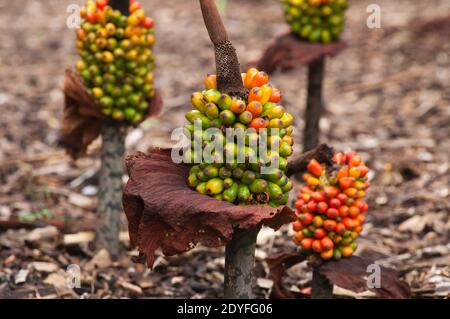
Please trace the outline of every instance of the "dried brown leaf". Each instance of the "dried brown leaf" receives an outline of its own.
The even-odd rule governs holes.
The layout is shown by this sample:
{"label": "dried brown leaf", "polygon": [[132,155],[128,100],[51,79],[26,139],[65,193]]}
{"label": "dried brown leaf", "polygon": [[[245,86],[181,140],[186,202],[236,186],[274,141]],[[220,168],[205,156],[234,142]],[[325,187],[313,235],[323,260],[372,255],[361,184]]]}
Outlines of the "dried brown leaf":
{"label": "dried brown leaf", "polygon": [[346,46],[343,42],[339,42],[327,44],[317,43],[311,43],[300,39],[292,33],[288,33],[280,36],[275,39],[274,43],[269,46],[257,64],[259,69],[270,73],[279,68],[283,70],[287,70],[292,69],[301,65],[308,65],[325,56],[334,56],[341,52]]}
{"label": "dried brown leaf", "polygon": [[165,255],[173,255],[188,251],[198,243],[211,247],[224,246],[231,238],[235,228],[247,229],[262,222],[275,229],[293,220],[294,216],[293,211],[284,205],[276,209],[266,205],[250,206],[239,206],[216,200],[190,189],[186,182],[190,166],[172,163],[170,150],[151,149],[148,154],[140,153],[127,158],[126,163],[130,178],[125,188],[123,198],[124,209],[128,220],[131,245],[139,248],[140,252],[146,256],[147,264],[151,267],[155,259],[154,251],[160,247]]}
{"label": "dried brown leaf", "polygon": [[[73,157],[76,157],[85,154],[87,147],[100,135],[102,123],[106,122],[113,123],[111,119],[103,115],[93,99],[88,92],[80,76],[71,70],[66,70],[63,89],[65,96],[65,104],[62,122],[62,140],[68,153]],[[162,99],[158,91],[155,96],[149,103],[148,117],[152,117],[158,115],[162,108]],[[127,123],[116,123],[124,127]]]}
{"label": "dried brown leaf", "polygon": [[[374,262],[355,256],[348,258],[344,258],[338,261],[328,261],[317,267],[317,268],[322,275],[326,276],[329,281],[338,286],[351,291],[359,293],[369,290],[375,293],[378,298],[389,299],[404,299],[412,297],[408,284],[399,279],[397,272],[389,268],[381,267],[381,288],[368,288],[366,277],[371,274],[367,272],[367,267]],[[305,260],[305,258],[297,253],[282,253],[268,257],[267,261],[274,284],[271,296],[272,298],[291,299],[296,297],[283,286],[282,279],[288,269],[293,266]]]}

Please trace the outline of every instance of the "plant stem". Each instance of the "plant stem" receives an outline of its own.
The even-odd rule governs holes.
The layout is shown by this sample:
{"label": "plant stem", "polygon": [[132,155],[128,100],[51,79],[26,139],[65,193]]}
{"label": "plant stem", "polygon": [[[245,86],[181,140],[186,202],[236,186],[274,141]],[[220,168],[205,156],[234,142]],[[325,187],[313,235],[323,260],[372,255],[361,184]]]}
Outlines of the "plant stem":
{"label": "plant stem", "polygon": [[319,144],[319,123],[323,107],[323,96],[322,92],[325,67],[325,57],[322,57],[308,66],[308,80],[307,103],[305,114],[305,125],[303,137],[303,151],[305,152],[310,150]]}
{"label": "plant stem", "polygon": [[[102,126],[101,137],[102,135],[101,161],[101,165],[99,177],[99,187],[96,223],[96,243],[97,249],[106,249],[113,256],[118,256],[120,248],[119,238],[120,226],[120,216],[122,212],[122,178],[124,171],[124,166],[123,159],[125,151],[125,133],[122,132],[119,125],[104,122]],[[129,15],[130,0],[112,0],[108,3],[113,9],[118,10],[125,15]]]}
{"label": "plant stem", "polygon": [[227,299],[249,299],[254,298],[252,290],[252,275],[255,258],[256,239],[260,229],[260,226],[256,226],[252,228],[243,230],[236,229],[234,233],[232,239],[226,247],[225,256],[225,264],[224,297]]}
{"label": "plant stem", "polygon": [[97,211],[96,232],[96,244],[98,249],[106,248],[112,256],[117,256],[119,252],[119,246],[120,216],[122,212],[122,178],[124,171],[123,159],[125,151],[125,134],[121,132],[119,126],[105,122],[102,127],[102,131],[101,166],[99,176],[99,191]]}
{"label": "plant stem", "polygon": [[[214,45],[216,66],[217,82],[219,91],[235,96],[244,97],[247,93],[243,85],[239,63],[235,48],[229,40],[228,35],[217,8],[214,0],[199,0],[204,22],[211,40]],[[255,256],[256,238],[261,226],[257,226],[246,230],[236,230],[230,242],[226,247],[225,268],[225,298],[232,298],[247,299],[253,297],[252,288],[252,272]]]}
{"label": "plant stem", "polygon": [[316,267],[313,267],[312,270],[313,275],[312,282],[312,291],[311,298],[314,299],[332,299],[333,297],[333,286],[330,282],[324,275],[320,274],[320,273]]}

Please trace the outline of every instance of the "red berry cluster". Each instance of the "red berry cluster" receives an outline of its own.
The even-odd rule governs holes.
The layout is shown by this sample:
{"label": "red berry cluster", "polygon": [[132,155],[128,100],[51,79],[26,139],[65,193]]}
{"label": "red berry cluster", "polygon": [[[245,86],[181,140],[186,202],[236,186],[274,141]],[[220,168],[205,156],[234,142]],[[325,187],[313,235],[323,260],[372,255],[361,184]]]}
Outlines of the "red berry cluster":
{"label": "red berry cluster", "polygon": [[310,161],[307,167],[308,172],[303,175],[303,179],[306,184],[299,193],[295,204],[298,220],[294,222],[293,227],[296,232],[294,241],[301,249],[303,254],[310,255],[314,253],[320,254],[321,258],[325,260],[351,256],[357,247],[356,239],[362,230],[362,226],[366,218],[365,213],[368,209],[368,205],[363,199],[365,192],[370,185],[367,177],[368,169],[359,156],[354,150],[346,153],[336,153],[333,158],[334,166],[328,167],[314,159]]}

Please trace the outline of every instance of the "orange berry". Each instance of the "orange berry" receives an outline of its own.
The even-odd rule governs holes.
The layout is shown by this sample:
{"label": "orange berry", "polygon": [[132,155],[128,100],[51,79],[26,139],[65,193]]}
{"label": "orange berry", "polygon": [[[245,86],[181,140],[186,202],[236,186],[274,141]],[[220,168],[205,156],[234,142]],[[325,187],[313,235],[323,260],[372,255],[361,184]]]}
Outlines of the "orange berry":
{"label": "orange berry", "polygon": [[336,176],[337,179],[339,180],[344,177],[348,177],[349,175],[349,171],[347,166],[344,166],[340,168]]}
{"label": "orange berry", "polygon": [[345,226],[346,229],[349,230],[353,230],[355,227],[355,225],[352,219],[347,217],[343,219],[342,222]]}
{"label": "orange berry", "polygon": [[324,251],[332,250],[334,248],[334,244],[332,240],[328,237],[325,237],[321,239],[321,244]]}
{"label": "orange berry", "polygon": [[255,130],[259,131],[259,129],[266,128],[268,124],[268,121],[262,118],[256,118],[252,120],[249,125],[250,128],[254,128]]}
{"label": "orange berry", "polygon": [[263,95],[263,91],[259,87],[255,87],[250,90],[248,100],[249,102],[256,101],[261,101]]}
{"label": "orange berry", "polygon": [[305,182],[310,186],[316,186],[320,184],[320,180],[314,177],[309,177],[307,181]]}
{"label": "orange berry", "polygon": [[357,196],[358,194],[358,190],[355,188],[348,188],[345,190],[345,194],[350,197],[352,197],[352,198]]}
{"label": "orange berry", "polygon": [[[250,88],[259,87],[260,87],[268,83],[269,82],[269,78],[268,74],[263,71],[260,71],[254,76],[250,84]],[[270,93],[269,98],[271,95]]]}
{"label": "orange berry", "polygon": [[363,224],[365,222],[366,218],[366,216],[362,214],[360,214],[355,218],[361,223],[359,224]]}
{"label": "orange berry", "polygon": [[235,113],[239,113],[238,114],[243,112],[247,109],[246,108],[245,102],[239,99],[233,99],[230,108],[230,110]]}
{"label": "orange berry", "polygon": [[349,214],[351,218],[355,218],[360,214],[360,210],[359,208],[355,206],[351,206],[349,209]]}
{"label": "orange berry", "polygon": [[317,239],[315,240],[313,240],[312,243],[311,247],[313,251],[317,253],[321,253],[322,252],[322,248],[321,241]]}
{"label": "orange berry", "polygon": [[334,254],[333,250],[332,249],[330,250],[324,251],[320,254],[322,259],[324,260],[328,260],[332,258]]}
{"label": "orange berry", "polygon": [[217,89],[217,76],[214,74],[208,74],[204,81],[205,87],[207,90],[212,89]]}
{"label": "orange berry", "polygon": [[339,179],[339,187],[344,190],[352,186],[354,182],[354,178],[348,177],[343,177]]}
{"label": "orange berry", "polygon": [[321,217],[317,215],[313,218],[312,223],[315,227],[322,227],[323,223],[323,221],[322,217]]}
{"label": "orange berry", "polygon": [[294,231],[297,231],[298,232],[302,230],[303,228],[303,227],[302,223],[298,220],[293,223],[293,227]]}
{"label": "orange berry", "polygon": [[313,240],[312,238],[303,238],[300,243],[301,243],[302,248],[306,250],[312,249],[311,248]]}
{"label": "orange berry", "polygon": [[356,155],[355,155],[350,158],[348,164],[349,162],[349,167],[355,167],[360,165],[361,164],[361,160],[360,156]]}
{"label": "orange berry", "polygon": [[360,169],[357,167],[351,167],[348,171],[349,176],[355,178],[359,178],[361,174]]}
{"label": "orange berry", "polygon": [[317,160],[313,159],[308,163],[307,168],[309,171],[310,172],[316,176],[321,176],[323,169],[321,165]]}
{"label": "orange berry", "polygon": [[252,113],[253,117],[257,117],[258,115],[262,113],[263,109],[263,107],[261,103],[256,101],[252,101],[247,105],[246,110]]}
{"label": "orange berry", "polygon": [[279,90],[275,88],[273,88],[272,92],[272,96],[270,97],[269,102],[277,103],[281,101],[281,94],[280,90]]}
{"label": "orange berry", "polygon": [[263,93],[260,101],[261,103],[262,104],[263,104],[267,103],[272,95],[273,88],[271,84],[267,83],[268,84],[265,84],[260,87]]}
{"label": "orange berry", "polygon": [[295,235],[295,237],[294,238],[296,243],[300,244],[302,240],[304,237],[303,233],[300,231],[298,231]]}
{"label": "orange berry", "polygon": [[254,78],[259,71],[255,68],[251,68],[247,70],[244,81],[244,86],[248,88],[251,88],[250,84],[251,84]]}
{"label": "orange berry", "polygon": [[356,226],[355,229],[356,234],[357,233],[361,233],[363,229],[363,227],[361,226]]}
{"label": "orange berry", "polygon": [[352,247],[348,246],[342,246],[340,249],[342,256],[347,257],[351,256],[353,254],[353,250]]}

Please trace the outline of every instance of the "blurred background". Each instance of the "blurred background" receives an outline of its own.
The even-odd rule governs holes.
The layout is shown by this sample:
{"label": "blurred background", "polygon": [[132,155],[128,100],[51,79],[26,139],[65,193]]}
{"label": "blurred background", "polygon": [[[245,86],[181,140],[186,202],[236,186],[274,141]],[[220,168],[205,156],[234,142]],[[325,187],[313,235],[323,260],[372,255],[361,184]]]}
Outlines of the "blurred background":
{"label": "blurred background", "polygon": [[[68,4],[82,4],[75,0],[60,1],[0,0],[0,298],[68,298],[175,297],[200,298],[222,296],[224,258],[222,248],[212,249],[200,246],[183,256],[157,258],[153,272],[130,260],[137,253],[129,250],[125,215],[121,236],[124,254],[115,262],[106,254],[96,254],[92,249],[99,161],[100,141],[92,143],[88,156],[72,161],[60,144],[60,128],[63,105],[62,82],[65,68],[72,68],[77,60],[74,31],[66,26]],[[447,0],[388,0],[366,1],[350,0],[344,39],[348,46],[341,54],[327,61],[325,88],[326,111],[320,123],[322,141],[339,150],[357,149],[373,172],[372,186],[368,193],[370,212],[367,224],[360,239],[357,254],[379,260],[382,264],[394,267],[410,285],[415,298],[445,297],[450,295],[450,6]],[[191,93],[202,87],[204,75],[214,71],[214,55],[196,0],[142,0],[143,7],[156,21],[156,59],[155,82],[164,99],[164,109],[160,117],[146,121],[127,136],[127,154],[152,146],[170,147],[170,132],[183,124]],[[275,0],[221,0],[219,3],[225,23],[244,69],[256,62],[274,37],[288,31],[279,2]],[[283,105],[296,116],[296,151],[300,152],[305,102],[306,68],[301,68],[285,73],[275,72],[270,80],[283,92]],[[256,294],[267,298],[272,285],[264,258],[279,251],[295,251],[289,225],[276,232],[264,228],[258,237]],[[293,291],[301,291],[309,285],[310,278],[305,263],[290,269],[286,282]],[[366,8],[371,2],[381,6],[381,29],[368,29]],[[67,267],[71,264],[79,265],[81,270],[81,288],[70,289],[65,284]],[[356,297],[347,291],[339,291],[341,295]]]}

